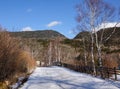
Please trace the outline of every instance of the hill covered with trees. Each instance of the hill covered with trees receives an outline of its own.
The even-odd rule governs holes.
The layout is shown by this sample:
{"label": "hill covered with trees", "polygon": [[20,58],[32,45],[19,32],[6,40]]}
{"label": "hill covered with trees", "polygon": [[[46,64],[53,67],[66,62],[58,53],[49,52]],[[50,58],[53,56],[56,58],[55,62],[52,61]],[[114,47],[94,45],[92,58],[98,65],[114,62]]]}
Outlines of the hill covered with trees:
{"label": "hill covered with trees", "polygon": [[45,39],[52,39],[57,37],[66,38],[65,36],[60,33],[56,31],[50,30],[40,30],[36,31],[28,31],[14,32],[10,32],[10,35],[14,37],[28,38],[32,38]]}
{"label": "hill covered with trees", "polygon": [[[115,27],[117,28],[106,28],[103,32],[103,29],[102,29],[97,32],[98,35],[98,39],[100,39],[102,32],[103,34],[103,41],[105,45],[119,45],[120,43],[120,27]],[[90,41],[91,35],[90,37],[90,32],[84,31],[82,32],[81,32],[74,37],[74,39],[83,39],[84,38],[85,39],[89,39]],[[114,31],[114,29],[115,29],[115,30]]]}

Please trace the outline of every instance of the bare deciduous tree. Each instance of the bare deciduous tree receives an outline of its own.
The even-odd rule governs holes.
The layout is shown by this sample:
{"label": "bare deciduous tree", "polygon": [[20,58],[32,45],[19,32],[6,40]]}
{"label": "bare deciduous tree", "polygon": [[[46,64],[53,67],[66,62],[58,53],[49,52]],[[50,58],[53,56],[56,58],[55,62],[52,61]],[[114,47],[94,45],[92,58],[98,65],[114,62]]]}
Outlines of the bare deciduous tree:
{"label": "bare deciduous tree", "polygon": [[[77,18],[78,25],[78,29],[83,31],[84,30],[89,31],[91,36],[91,56],[94,70],[94,74],[96,74],[95,68],[94,53],[94,43],[97,49],[98,56],[99,66],[102,67],[102,61],[101,48],[103,44],[103,40],[107,40],[111,37],[109,36],[105,38],[107,39],[103,39],[104,35],[104,31],[107,26],[106,22],[107,23],[109,22],[113,22],[117,21],[114,27],[116,27],[118,23],[118,15],[117,15],[118,13],[116,9],[111,5],[107,3],[103,0],[84,0],[83,3],[80,4],[76,6],[78,15]],[[102,30],[103,29],[101,34],[99,38],[98,35],[97,31],[101,29],[101,23],[102,25],[103,23],[103,26]],[[114,30],[115,30],[114,28],[113,32],[114,34]]]}

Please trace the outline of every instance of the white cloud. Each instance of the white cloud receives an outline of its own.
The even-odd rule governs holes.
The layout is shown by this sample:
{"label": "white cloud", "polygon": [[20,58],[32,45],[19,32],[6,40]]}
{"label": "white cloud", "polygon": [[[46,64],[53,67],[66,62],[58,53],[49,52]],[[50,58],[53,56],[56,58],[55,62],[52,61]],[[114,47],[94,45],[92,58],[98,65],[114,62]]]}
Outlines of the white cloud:
{"label": "white cloud", "polygon": [[71,30],[70,29],[68,33],[70,34],[73,34],[73,31]]}
{"label": "white cloud", "polygon": [[51,27],[61,24],[63,22],[57,21],[54,21],[50,22],[48,25],[47,23],[47,27]]}
{"label": "white cloud", "polygon": [[73,30],[69,30],[68,33],[70,34],[74,34],[75,35],[79,33],[80,32],[76,29],[71,29]]}
{"label": "white cloud", "polygon": [[25,27],[21,30],[24,31],[32,31],[34,30],[30,27]]}
{"label": "white cloud", "polygon": [[30,8],[28,9],[27,10],[28,13],[32,12],[32,9]]}

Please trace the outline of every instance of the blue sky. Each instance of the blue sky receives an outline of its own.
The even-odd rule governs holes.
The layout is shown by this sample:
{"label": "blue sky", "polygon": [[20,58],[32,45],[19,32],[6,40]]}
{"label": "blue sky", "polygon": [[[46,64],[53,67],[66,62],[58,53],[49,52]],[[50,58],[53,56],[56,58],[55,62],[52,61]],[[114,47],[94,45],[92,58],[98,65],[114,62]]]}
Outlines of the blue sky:
{"label": "blue sky", "polygon": [[[76,29],[75,28],[77,24],[75,20],[76,14],[76,12],[75,5],[81,1],[83,0],[0,0],[0,23],[2,27],[6,28],[10,31],[20,31],[28,29],[29,30],[39,30],[52,29],[57,31],[63,34],[67,37],[70,38],[72,38],[76,35],[70,32],[74,29]],[[105,0],[112,4],[117,6],[120,5],[120,0]]]}

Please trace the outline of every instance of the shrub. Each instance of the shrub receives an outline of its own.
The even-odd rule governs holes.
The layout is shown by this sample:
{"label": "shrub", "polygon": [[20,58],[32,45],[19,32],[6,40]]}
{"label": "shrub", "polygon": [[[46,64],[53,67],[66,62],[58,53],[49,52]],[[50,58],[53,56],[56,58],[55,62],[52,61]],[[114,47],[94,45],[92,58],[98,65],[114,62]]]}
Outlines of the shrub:
{"label": "shrub", "polygon": [[112,54],[108,55],[105,55],[104,58],[103,66],[111,68],[116,67],[118,67],[118,58],[117,60],[116,55]]}
{"label": "shrub", "polygon": [[18,68],[20,71],[18,72],[24,72],[22,73],[26,72],[24,73],[30,73],[35,67],[35,62],[32,58],[31,54],[29,52],[25,51],[21,51],[18,57]]}
{"label": "shrub", "polygon": [[11,80],[9,79],[13,78],[20,73],[22,74],[23,73],[27,73],[32,71],[30,70],[33,70],[35,66],[35,62],[32,58],[30,53],[22,49],[20,45],[19,44],[18,39],[11,37],[10,37],[9,33],[2,28],[0,28],[0,82],[2,82],[6,80]]}

